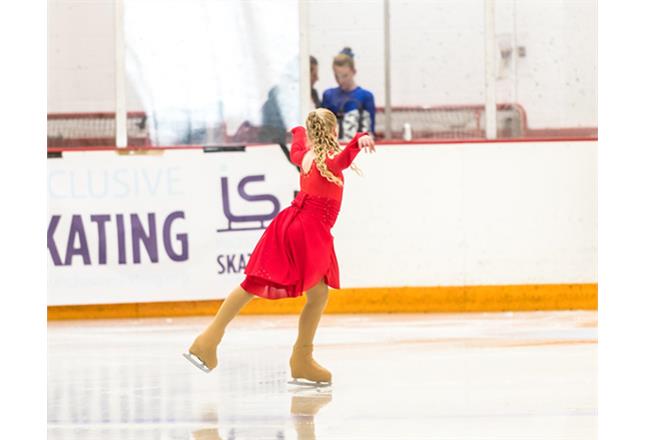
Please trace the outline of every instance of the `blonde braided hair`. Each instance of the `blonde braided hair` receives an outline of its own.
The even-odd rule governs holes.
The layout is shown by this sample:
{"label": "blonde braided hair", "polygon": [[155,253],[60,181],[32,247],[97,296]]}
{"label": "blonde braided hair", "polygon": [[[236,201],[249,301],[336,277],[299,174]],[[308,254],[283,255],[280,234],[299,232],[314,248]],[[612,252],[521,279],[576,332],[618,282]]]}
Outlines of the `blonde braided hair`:
{"label": "blonde braided hair", "polygon": [[[323,108],[319,108],[309,113],[306,122],[307,134],[314,153],[314,161],[321,175],[330,182],[342,187],[344,182],[340,179],[329,170],[326,163],[326,157],[332,158],[342,151],[336,138],[333,133],[335,127],[337,122],[335,115],[327,109]],[[361,171],[356,165],[352,164],[351,168],[361,176]]]}

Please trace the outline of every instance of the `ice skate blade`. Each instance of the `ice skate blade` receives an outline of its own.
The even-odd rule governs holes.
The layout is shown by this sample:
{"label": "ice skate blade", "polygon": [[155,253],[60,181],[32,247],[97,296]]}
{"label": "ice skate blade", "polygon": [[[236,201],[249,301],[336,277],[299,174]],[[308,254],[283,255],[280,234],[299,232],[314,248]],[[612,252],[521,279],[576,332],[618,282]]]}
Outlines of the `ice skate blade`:
{"label": "ice skate blade", "polygon": [[302,379],[294,379],[290,381],[289,380],[288,384],[300,386],[311,387],[316,388],[329,387],[331,386],[331,382],[317,382],[309,381]]}
{"label": "ice skate blade", "polygon": [[183,356],[184,357],[192,364],[199,369],[205,373],[209,373],[213,370],[209,368],[208,368],[205,363],[204,363],[196,356],[191,353],[184,353]]}

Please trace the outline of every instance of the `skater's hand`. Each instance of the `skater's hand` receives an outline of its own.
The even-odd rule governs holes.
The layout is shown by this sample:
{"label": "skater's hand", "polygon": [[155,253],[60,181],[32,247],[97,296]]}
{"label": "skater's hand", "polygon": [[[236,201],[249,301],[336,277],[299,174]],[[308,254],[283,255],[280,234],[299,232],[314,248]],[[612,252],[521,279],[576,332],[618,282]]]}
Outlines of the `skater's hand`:
{"label": "skater's hand", "polygon": [[367,135],[363,135],[365,136],[361,136],[358,140],[358,146],[362,149],[369,153],[371,153],[375,152],[375,145],[374,141],[371,136]]}

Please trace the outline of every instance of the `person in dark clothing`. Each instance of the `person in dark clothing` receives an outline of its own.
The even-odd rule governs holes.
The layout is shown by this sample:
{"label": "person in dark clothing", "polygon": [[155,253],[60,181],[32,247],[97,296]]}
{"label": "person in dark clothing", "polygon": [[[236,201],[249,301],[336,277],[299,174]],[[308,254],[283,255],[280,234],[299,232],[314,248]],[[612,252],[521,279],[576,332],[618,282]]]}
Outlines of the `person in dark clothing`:
{"label": "person in dark clothing", "polygon": [[318,91],[314,87],[315,83],[319,80],[318,73],[318,62],[316,58],[310,55],[310,74],[311,94],[311,98],[314,109],[321,107],[321,101],[319,97]]}
{"label": "person in dark clothing", "polygon": [[[278,99],[278,87],[272,87],[269,91],[267,99],[261,108],[262,118],[262,125],[259,131],[259,142],[285,144],[287,136],[286,127],[282,115]],[[310,67],[311,98],[313,109],[321,107],[321,102],[317,91],[313,86],[318,80],[318,61],[314,56],[309,56]]]}

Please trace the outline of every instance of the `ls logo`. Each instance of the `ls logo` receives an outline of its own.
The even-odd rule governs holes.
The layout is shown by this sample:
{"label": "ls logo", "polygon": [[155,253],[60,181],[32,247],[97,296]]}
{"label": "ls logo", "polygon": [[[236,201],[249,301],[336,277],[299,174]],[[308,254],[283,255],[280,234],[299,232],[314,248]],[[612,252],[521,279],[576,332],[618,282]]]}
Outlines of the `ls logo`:
{"label": "ls logo", "polygon": [[[275,196],[268,194],[251,195],[246,192],[245,186],[252,182],[262,182],[266,179],[264,175],[253,175],[242,178],[237,187],[238,194],[245,200],[249,202],[270,201],[273,205],[273,211],[267,214],[245,215],[237,215],[232,212],[229,195],[229,182],[227,177],[221,177],[221,188],[224,213],[228,221],[228,227],[224,229],[217,229],[218,232],[253,230],[266,229],[266,224],[276,216],[280,210],[280,205],[279,201]],[[237,227],[234,227],[234,223],[238,223]]]}

